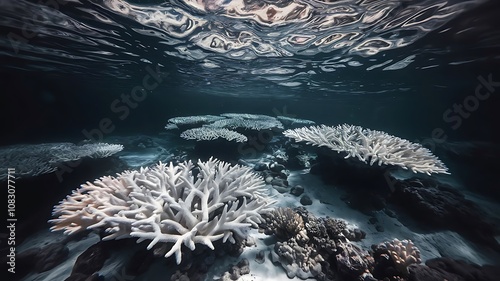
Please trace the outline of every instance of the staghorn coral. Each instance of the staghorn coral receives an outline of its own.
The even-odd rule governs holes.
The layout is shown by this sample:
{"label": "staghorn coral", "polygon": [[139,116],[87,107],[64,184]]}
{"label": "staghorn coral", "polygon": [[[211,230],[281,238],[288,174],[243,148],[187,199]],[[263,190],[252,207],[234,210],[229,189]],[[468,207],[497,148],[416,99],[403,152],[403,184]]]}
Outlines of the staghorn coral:
{"label": "staghorn coral", "polygon": [[314,121],[305,119],[301,119],[284,116],[277,116],[277,119],[287,126],[294,126],[301,125],[299,126],[310,125],[314,125],[315,123]]}
{"label": "staghorn coral", "polygon": [[223,128],[205,127],[195,128],[187,130],[181,133],[181,137],[185,139],[192,140],[202,141],[203,140],[214,140],[220,138],[227,139],[225,140],[231,141],[242,142],[242,143],[247,141],[247,137],[241,134],[234,131]]}
{"label": "staghorn coral", "polygon": [[344,158],[354,157],[363,162],[372,165],[377,161],[379,166],[383,164],[399,166],[404,169],[408,169],[415,173],[425,173],[429,175],[432,173],[443,173],[448,174],[448,169],[443,163],[426,148],[419,144],[412,143],[408,141],[388,134],[384,132],[366,129],[358,126],[344,124],[334,127],[324,126],[326,125],[306,127],[283,131],[284,135],[294,139],[298,142],[305,142],[314,146],[327,147],[335,151],[348,153]]}
{"label": "staghorn coral", "polygon": [[[51,231],[64,230],[64,234],[71,234],[87,229],[103,229],[106,234],[103,240],[137,237],[138,241],[149,240],[148,250],[159,243],[160,250],[165,251],[165,258],[175,254],[177,263],[181,263],[182,255],[181,249],[182,243],[193,251],[196,244],[202,244],[214,249],[212,242],[219,240],[235,243],[235,236],[245,238],[245,229],[251,226],[255,227],[263,221],[261,215],[269,211],[267,207],[272,203],[264,193],[264,181],[248,167],[235,166],[212,158],[206,162],[198,161],[196,166],[191,162],[184,162],[178,165],[160,163],[152,168],[142,168],[138,171],[126,171],[115,177],[103,177],[93,183],[87,182],[54,207]],[[196,177],[192,174],[195,167],[199,171]]]}
{"label": "staghorn coral", "polygon": [[217,116],[211,115],[197,115],[195,116],[188,116],[174,117],[169,119],[167,125],[164,127],[167,129],[174,129],[178,127],[176,126],[183,125],[187,125],[204,124],[213,122],[217,120],[224,119],[224,117]]}
{"label": "staghorn coral", "polygon": [[255,130],[278,129],[283,129],[283,124],[276,119],[253,119],[233,118],[224,119],[218,120],[206,126],[219,128],[223,128],[236,129],[238,128],[250,130]]}
{"label": "staghorn coral", "polygon": [[170,118],[164,129],[168,130],[175,129],[182,125],[202,125],[206,127],[233,129],[237,128],[254,130],[275,129],[283,129],[283,124],[277,119],[271,116],[255,114],[235,113],[224,113],[219,116],[211,115],[200,115]]}
{"label": "staghorn coral", "polygon": [[[191,128],[182,132],[180,136],[185,139],[192,140],[202,140],[209,141],[219,139],[224,139],[241,143],[249,141],[247,135],[254,133],[253,131],[283,129],[283,124],[277,119],[271,116],[254,114],[232,113],[226,113],[219,116],[211,115],[188,116],[184,117],[176,117],[169,119],[165,129],[167,130],[180,129],[178,127]],[[239,132],[234,130],[239,129]]]}
{"label": "staghorn coral", "polygon": [[275,118],[271,116],[259,114],[238,113],[237,113],[224,113],[219,115],[221,116],[233,119],[239,119],[258,120],[275,120]]}

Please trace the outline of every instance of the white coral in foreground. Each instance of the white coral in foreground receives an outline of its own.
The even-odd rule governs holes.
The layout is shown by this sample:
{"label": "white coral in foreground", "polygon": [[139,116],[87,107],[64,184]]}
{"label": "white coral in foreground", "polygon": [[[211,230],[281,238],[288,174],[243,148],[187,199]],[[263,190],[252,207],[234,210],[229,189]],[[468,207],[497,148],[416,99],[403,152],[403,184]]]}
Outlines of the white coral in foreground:
{"label": "white coral in foreground", "polygon": [[390,135],[384,132],[367,129],[357,126],[344,124],[333,127],[323,125],[307,127],[283,131],[284,135],[294,139],[298,142],[305,142],[308,144],[327,147],[335,151],[348,153],[344,158],[355,157],[365,163],[372,165],[377,161],[379,166],[382,164],[398,166],[404,169],[408,169],[415,173],[419,172],[428,174],[435,173],[443,173],[448,174],[448,169],[437,157],[432,154],[430,150],[419,144],[416,144],[404,139]]}
{"label": "white coral in foreground", "polygon": [[138,242],[151,239],[148,250],[158,243],[162,243],[162,247],[171,246],[165,257],[175,254],[177,263],[181,262],[181,249],[182,243],[193,251],[196,244],[203,244],[213,249],[213,242],[220,239],[234,243],[234,236],[245,237],[245,229],[251,226],[256,227],[262,220],[261,214],[269,212],[268,206],[273,203],[264,193],[265,184],[261,177],[252,172],[249,167],[233,166],[224,162],[210,159],[206,162],[199,161],[197,165],[198,170],[197,177],[193,176],[193,170],[196,166],[191,162],[184,162],[178,165],[160,163],[153,168],[142,168],[138,171],[127,171],[115,177],[104,177],[92,183],[88,182],[54,207],[54,214],[57,218],[50,220],[54,225],[51,230],[64,230],[66,235],[86,229],[103,228],[107,234],[104,240],[132,237],[139,238]]}

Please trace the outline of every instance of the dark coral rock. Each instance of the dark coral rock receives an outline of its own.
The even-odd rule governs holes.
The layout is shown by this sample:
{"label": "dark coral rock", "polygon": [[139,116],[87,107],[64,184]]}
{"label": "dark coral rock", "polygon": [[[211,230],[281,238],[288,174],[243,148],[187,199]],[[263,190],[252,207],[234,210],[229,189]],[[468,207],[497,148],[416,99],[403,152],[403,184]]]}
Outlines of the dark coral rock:
{"label": "dark coral rock", "polygon": [[[372,280],[368,271],[372,267],[373,259],[369,253],[358,248],[349,242],[346,237],[362,239],[366,234],[360,230],[348,230],[345,221],[328,217],[324,218],[317,218],[304,207],[298,207],[293,210],[301,216],[304,223],[305,230],[309,239],[307,240],[300,240],[290,239],[285,242],[292,246],[293,250],[296,246],[302,249],[307,249],[307,255],[310,259],[314,254],[322,259],[316,261],[321,264],[321,272],[316,272],[315,278],[318,280],[340,280],[338,272],[345,278],[341,280]],[[290,258],[289,254],[283,256]],[[282,250],[287,248],[278,248]]]}
{"label": "dark coral rock", "polygon": [[64,280],[65,281],[100,281],[104,279],[97,273],[95,273],[89,276],[85,274],[80,273],[77,273],[73,274]]}
{"label": "dark coral rock", "polygon": [[417,179],[415,178],[402,181],[398,181],[394,184],[396,188],[391,201],[397,204],[405,210],[417,220],[424,222],[426,226],[430,226],[439,229],[450,229],[459,232],[473,241],[487,245],[497,250],[500,250],[500,246],[494,238],[497,232],[496,226],[486,220],[487,216],[474,202],[466,199],[463,194],[449,186],[430,179]]}
{"label": "dark coral rock", "polygon": [[101,269],[105,261],[109,256],[109,254],[103,245],[103,241],[98,243],[91,246],[81,254],[78,257],[73,267],[72,271],[72,275],[76,273],[86,274],[88,276],[92,275],[95,272]]}
{"label": "dark coral rock", "polygon": [[341,238],[341,234],[345,235],[348,231],[346,222],[340,219],[337,219],[328,218],[324,219],[320,219],[322,220],[327,232],[328,236],[332,238],[337,239]]}
{"label": "dark coral rock", "polygon": [[328,237],[327,229],[325,225],[323,224],[321,220],[314,218],[309,217],[309,218],[305,224],[305,229],[306,229],[309,236],[310,237],[317,237],[321,238]]}
{"label": "dark coral rock", "polygon": [[178,270],[171,276],[170,281],[190,281],[190,279],[187,274]]}
{"label": "dark coral rock", "polygon": [[68,247],[61,243],[52,243],[42,248],[40,252],[37,256],[37,261],[35,265],[35,270],[40,273],[51,269],[55,267],[64,261],[67,257],[69,253]]}
{"label": "dark coral rock", "polygon": [[354,229],[352,230],[346,229],[342,231],[342,232],[346,238],[350,240],[351,241],[360,241],[366,237],[366,232],[360,229]]}
{"label": "dark coral rock", "polygon": [[463,182],[465,186],[474,192],[482,194],[497,201],[500,201],[500,188],[498,188],[498,160],[500,156],[500,148],[497,143],[493,142],[472,141],[468,140],[461,142],[450,142],[446,141],[438,146],[440,150],[445,152],[447,156],[453,164],[453,176]]}
{"label": "dark coral rock", "polygon": [[262,251],[259,251],[256,255],[255,261],[259,264],[261,264],[265,262],[266,258],[266,252],[264,250],[260,250]]}
{"label": "dark coral rock", "polygon": [[305,206],[309,205],[313,205],[311,204],[313,203],[311,199],[308,195],[303,195],[300,200],[300,203]]}
{"label": "dark coral rock", "polygon": [[[319,175],[325,182],[344,186],[348,188],[347,190],[355,192],[357,190],[385,190],[387,187],[387,183],[384,176],[385,172],[390,168],[387,166],[370,165],[362,162],[354,158],[349,158],[345,159],[345,153],[338,153],[326,147],[321,147],[316,150],[317,154],[317,163],[311,166],[311,174]],[[331,172],[335,170],[335,174]]]}
{"label": "dark coral rock", "polygon": [[337,252],[337,247],[335,241],[332,239],[326,238],[322,238],[314,237],[313,236],[312,241],[317,247],[319,249],[329,254],[333,254]]}
{"label": "dark coral rock", "polygon": [[[223,243],[222,240],[218,240],[213,243],[216,250],[216,255],[225,256],[229,255],[233,257],[239,257],[243,251],[245,247],[245,241],[239,238],[240,237],[235,237],[236,243]],[[186,251],[186,253],[190,252],[192,251]],[[209,249],[208,246],[207,249]]]}
{"label": "dark coral rock", "polygon": [[392,218],[397,218],[397,214],[393,211],[389,209],[385,208],[384,211],[384,213],[388,216]]}
{"label": "dark coral rock", "polygon": [[17,254],[15,262],[16,262],[16,267],[15,278],[12,280],[19,280],[30,272],[35,268],[35,265],[38,261],[37,257],[41,250],[40,248],[36,247],[35,248],[31,248]]}
{"label": "dark coral rock", "polygon": [[276,173],[278,173],[285,169],[285,166],[281,164],[276,163],[272,163],[269,167],[270,170]]}
{"label": "dark coral rock", "polygon": [[457,275],[463,278],[468,281],[493,281],[498,280],[498,276],[500,276],[500,266],[480,266],[475,264],[471,264],[464,261],[455,260],[448,258],[437,258],[426,261],[426,265],[431,268],[439,271],[443,271]]}
{"label": "dark coral rock", "polygon": [[237,266],[241,268],[249,266],[249,263],[248,259],[245,258],[241,260],[237,265]]}
{"label": "dark coral rock", "polygon": [[341,250],[336,255],[336,264],[338,272],[343,277],[347,280],[359,280],[360,276],[369,272],[369,269],[372,268],[374,262],[369,253],[361,249],[350,243],[341,243],[336,246]]}
{"label": "dark coral rock", "polygon": [[434,269],[426,266],[420,265],[415,265],[415,264],[408,267],[409,272],[408,281],[441,281],[445,280],[450,281],[466,281],[466,279],[455,274],[444,271]]}
{"label": "dark coral rock", "polygon": [[145,272],[150,266],[153,262],[155,257],[154,256],[153,252],[145,249],[142,249],[138,251],[134,253],[134,254],[128,262],[125,268],[126,268],[126,272],[127,274],[137,276]]}
{"label": "dark coral rock", "polygon": [[374,256],[375,265],[372,271],[373,276],[374,276],[378,279],[382,279],[394,276],[400,274],[394,268],[394,262],[390,259],[389,254],[385,251],[381,254],[382,249],[377,250],[376,248],[376,250],[373,256]]}
{"label": "dark coral rock", "polygon": [[62,242],[57,242],[46,245],[42,248],[37,247],[31,248],[19,253],[16,257],[16,279],[12,280],[17,280],[21,278],[27,274],[32,271],[39,273],[47,271],[55,267],[63,262],[67,257],[69,253],[69,249]]}
{"label": "dark coral rock", "polygon": [[249,262],[247,259],[243,259],[236,265],[231,265],[229,266],[229,270],[223,273],[222,276],[223,276],[222,280],[226,280],[228,279],[233,280],[237,280],[243,275],[248,274],[250,273]]}
{"label": "dark coral rock", "polygon": [[292,187],[290,191],[290,195],[291,194],[295,196],[299,196],[302,195],[303,191],[304,193],[304,189],[301,185],[297,185],[293,187]]}
{"label": "dark coral rock", "polygon": [[269,168],[267,164],[268,163],[259,163],[255,164],[255,165],[253,169],[256,171],[264,171],[269,169]]}

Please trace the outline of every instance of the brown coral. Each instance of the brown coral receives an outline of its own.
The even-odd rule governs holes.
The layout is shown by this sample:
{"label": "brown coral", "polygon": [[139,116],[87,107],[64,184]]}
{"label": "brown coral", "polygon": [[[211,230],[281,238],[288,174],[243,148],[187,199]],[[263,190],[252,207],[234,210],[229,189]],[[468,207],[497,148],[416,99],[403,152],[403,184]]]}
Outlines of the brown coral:
{"label": "brown coral", "polygon": [[281,207],[274,210],[265,216],[267,227],[268,230],[275,234],[278,238],[283,240],[287,240],[291,238],[296,237],[301,238],[298,240],[308,240],[307,235],[304,228],[304,223],[302,217],[296,212],[290,208],[283,208]]}

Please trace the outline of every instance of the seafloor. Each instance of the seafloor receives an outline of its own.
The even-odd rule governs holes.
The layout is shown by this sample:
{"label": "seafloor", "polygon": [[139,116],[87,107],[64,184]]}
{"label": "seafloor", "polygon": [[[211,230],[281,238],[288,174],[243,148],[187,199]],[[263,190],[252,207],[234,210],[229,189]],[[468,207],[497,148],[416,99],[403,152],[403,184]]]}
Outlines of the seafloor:
{"label": "seafloor", "polygon": [[[260,149],[244,155],[228,153],[231,147],[226,144],[203,147],[203,153],[234,163],[250,167],[265,178],[266,187],[276,202],[272,208],[289,207],[306,217],[341,219],[346,222],[346,229],[355,235],[346,240],[362,252],[373,256],[376,251],[374,246],[386,242],[411,240],[419,251],[420,259],[412,265],[412,275],[380,272],[383,265],[375,258],[367,268],[378,273],[369,275],[357,273],[355,259],[340,264],[339,258],[323,263],[323,273],[306,276],[285,267],[287,263],[273,258],[277,243],[283,243],[283,239],[264,229],[248,229],[248,239],[238,242],[239,247],[209,250],[200,245],[177,266],[173,257],[167,258],[155,256],[152,251],[145,250],[145,242],[137,244],[134,239],[100,242],[100,232],[88,231],[69,236],[49,230],[50,209],[80,184],[107,175],[113,175],[124,170],[150,166],[159,162],[175,162],[206,157],[199,149],[200,143],[180,140],[177,133],[168,132],[158,136],[116,136],[105,139],[106,143],[123,144],[124,150],[112,156],[101,159],[85,159],[52,173],[16,180],[19,216],[17,239],[16,276],[18,280],[271,280],[298,280],[307,278],[321,280],[441,280],[446,276],[450,280],[495,280],[500,259],[497,228],[500,208],[494,195],[471,191],[463,181],[458,180],[452,173],[468,167],[456,155],[472,156],[466,152],[473,147],[478,149],[482,144],[456,144],[440,147],[440,157],[451,167],[452,175],[422,175],[399,169],[391,169],[389,173],[381,174],[377,168],[345,160],[345,164],[339,164],[338,159],[322,150],[296,144],[282,136],[275,136]],[[301,156],[301,162],[293,158],[298,152]],[[353,267],[345,272],[346,264]],[[184,256],[191,250],[184,248]],[[44,198],[38,201],[33,198]],[[327,263],[331,268],[326,270]]]}

